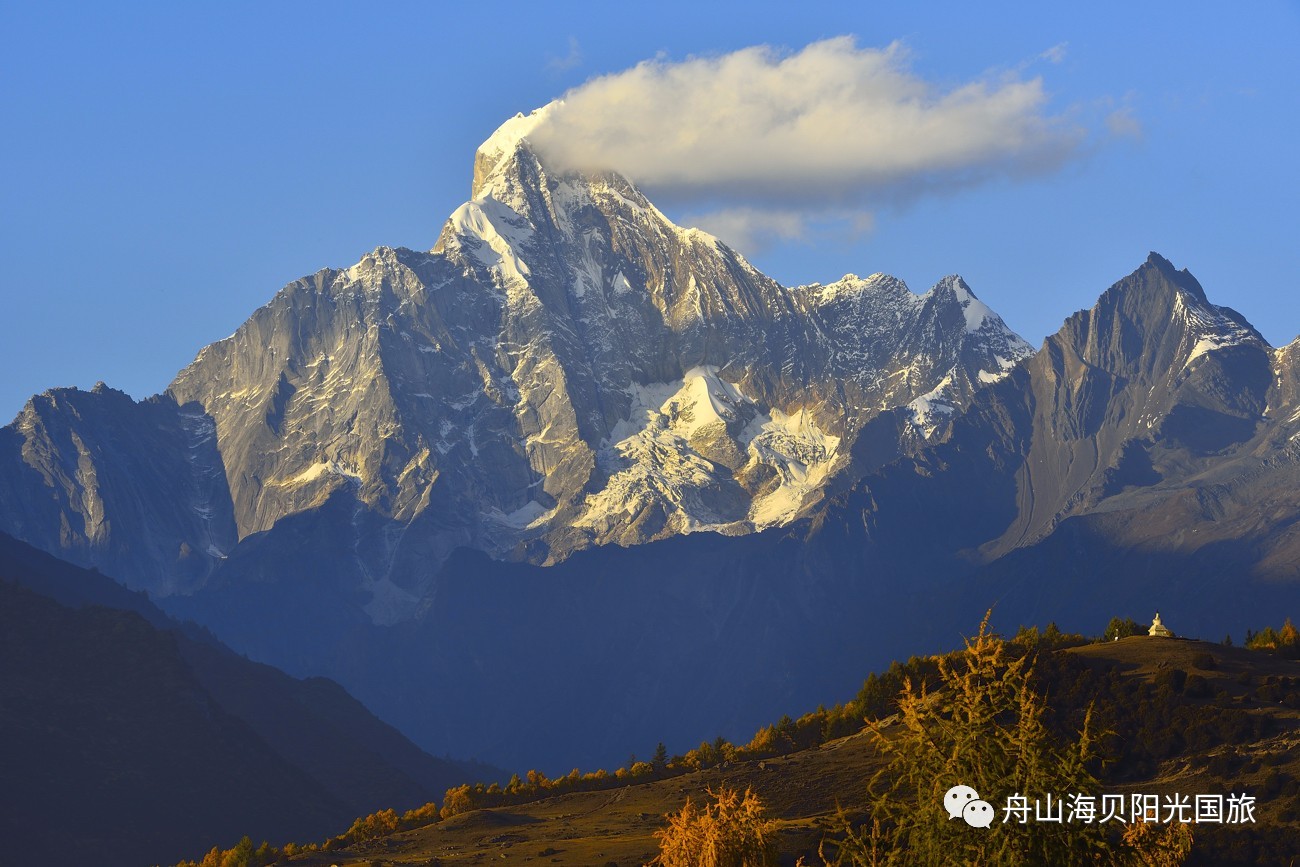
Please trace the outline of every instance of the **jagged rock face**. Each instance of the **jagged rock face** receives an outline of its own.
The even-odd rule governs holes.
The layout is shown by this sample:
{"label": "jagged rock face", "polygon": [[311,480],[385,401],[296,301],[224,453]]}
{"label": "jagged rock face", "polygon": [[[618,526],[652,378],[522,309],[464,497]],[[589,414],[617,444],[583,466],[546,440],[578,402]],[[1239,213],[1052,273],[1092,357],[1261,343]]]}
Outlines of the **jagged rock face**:
{"label": "jagged rock face", "polygon": [[[1275,520],[1300,512],[1300,499],[1273,490],[1295,451],[1289,439],[1297,429],[1294,350],[1273,350],[1237,312],[1211,304],[1194,278],[1153,253],[1143,266],[1103,294],[1094,308],[1074,314],[1037,354],[1009,376],[974,396],[969,410],[954,423],[945,441],[863,480],[861,488],[824,510],[822,522],[864,526],[885,561],[906,557],[927,559],[938,570],[1006,561],[994,571],[1010,575],[1031,548],[1051,549],[1059,560],[1086,564],[1092,549],[1160,551],[1177,560],[1216,540],[1252,539],[1247,548],[1259,544],[1259,525],[1249,517],[1263,500],[1276,504]],[[1054,547],[1063,527],[1072,527],[1071,554]],[[1086,543],[1076,536],[1081,520],[1094,528]],[[1227,531],[1233,510],[1242,521]],[[1217,526],[1195,528],[1202,519]],[[1045,559],[1039,567],[1059,570]]]}
{"label": "jagged rock face", "polygon": [[0,508],[6,531],[48,551],[81,563],[97,565],[135,589],[148,589],[160,595],[189,592],[201,584],[238,541],[222,457],[218,450],[213,421],[196,405],[182,407],[164,396],[136,403],[129,396],[100,384],[91,393],[61,388],[33,398],[10,426],[0,430]]}
{"label": "jagged rock face", "polygon": [[1028,365],[1034,406],[1033,435],[1017,483],[1032,494],[1014,522],[988,552],[992,556],[1037,540],[1067,517],[1093,509],[1103,500],[1129,487],[1184,477],[1222,457],[1225,450],[1250,439],[1261,422],[1271,381],[1272,349],[1236,311],[1211,304],[1194,278],[1153,253],[1144,266],[1106,292],[1092,310],[1075,314]]}
{"label": "jagged rock face", "polygon": [[[1035,357],[977,395],[943,440],[863,478],[855,488],[827,499],[802,535],[798,561],[834,573],[849,573],[884,592],[901,584],[933,601],[923,608],[926,627],[948,635],[992,607],[1000,628],[1055,621],[1064,629],[1096,632],[1114,615],[1148,617],[1158,609],[1185,634],[1217,637],[1269,622],[1296,604],[1300,565],[1300,390],[1296,343],[1275,351],[1233,310],[1213,305],[1193,278],[1154,254],[1142,267],[1104,293],[1095,307],[1071,317]],[[899,614],[892,610],[865,627],[887,631]],[[906,638],[897,631],[880,639],[882,649]]]}
{"label": "jagged rock face", "polygon": [[[509,123],[478,151],[472,200],[452,214],[431,254],[381,248],[344,271],[324,271],[289,286],[230,337],[205,349],[168,389],[177,402],[199,404],[214,418],[241,538],[268,529],[283,517],[318,507],[336,490],[351,488],[364,508],[404,527],[419,519],[421,551],[437,560],[458,544],[548,563],[593,544],[633,544],[702,528],[737,534],[791,521],[815,502],[825,481],[848,464],[848,448],[861,426],[881,411],[911,405],[916,424],[907,437],[876,450],[874,466],[940,429],[980,385],[997,379],[1031,351],[955,277],[921,297],[884,275],[788,289],[770,280],[715,237],[674,226],[621,175],[551,175],[518,132],[524,118]],[[371,571],[393,572],[394,546]]]}
{"label": "jagged rock face", "polygon": [[[1190,316],[1181,303],[1175,308],[1189,323],[1167,373],[1173,393],[1153,398],[1140,428],[1131,439],[1110,436],[1123,445],[1106,470],[1032,540],[1026,559],[1042,561],[1059,553],[1060,546],[1086,537],[1142,562],[1141,557],[1179,558],[1195,565],[1185,568],[1188,591],[1211,598],[1228,588],[1261,579],[1277,588],[1287,588],[1300,578],[1300,536],[1293,529],[1300,506],[1300,410],[1295,343],[1272,351],[1234,312],[1218,307],[1218,318],[1194,310]],[[1252,594],[1243,592],[1217,611],[1221,615],[1252,606]],[[1215,609],[1190,606],[1200,617]]]}
{"label": "jagged rock face", "polygon": [[[523,137],[532,121],[521,117],[505,124],[476,154],[473,198],[450,216],[432,252],[379,248],[349,269],[323,271],[288,285],[231,336],[204,349],[161,397],[136,406],[123,396],[59,391],[35,400],[4,435],[10,446],[0,460],[11,479],[0,527],[161,595],[188,592],[216,571],[238,543],[341,496],[353,501],[331,532],[352,538],[348,577],[373,597],[366,608],[386,623],[418,612],[438,565],[458,546],[548,564],[594,544],[630,545],[704,529],[736,535],[791,522],[812,507],[835,476],[843,484],[941,434],[979,387],[1001,378],[1032,351],[955,276],[920,297],[884,274],[788,289],[767,278],[717,238],[673,225],[628,180],[616,174],[551,174]],[[861,442],[858,432],[883,412],[899,416]]]}
{"label": "jagged rock face", "polygon": [[[848,400],[864,422],[879,411],[906,406],[917,433],[928,439],[944,427],[953,414],[966,406],[977,389],[1003,378],[1017,363],[1032,354],[1032,348],[1007,328],[998,316],[978,299],[959,276],[947,276],[922,297],[911,293],[902,281],[877,273],[863,280],[851,274],[834,284],[800,287],[817,307],[826,332],[831,335],[837,364],[846,369],[887,372],[886,378],[864,383],[861,376],[855,384],[859,389]],[[938,369],[944,372],[938,380],[933,377]]]}

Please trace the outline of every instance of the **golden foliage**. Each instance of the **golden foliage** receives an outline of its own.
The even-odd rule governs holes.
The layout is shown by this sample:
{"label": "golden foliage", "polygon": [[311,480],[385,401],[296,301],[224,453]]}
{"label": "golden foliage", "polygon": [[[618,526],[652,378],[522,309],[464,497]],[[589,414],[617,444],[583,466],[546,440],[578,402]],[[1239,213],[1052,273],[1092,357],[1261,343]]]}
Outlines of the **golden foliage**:
{"label": "golden foliage", "polygon": [[1191,852],[1193,841],[1193,833],[1190,825],[1183,823],[1159,824],[1143,822],[1136,822],[1127,826],[1122,839],[1132,853],[1131,863],[1136,867],[1177,867],[1183,863]]}
{"label": "golden foliage", "polygon": [[255,849],[250,838],[246,836],[231,850],[222,850],[214,846],[200,862],[180,861],[176,867],[264,867],[278,861],[281,853],[265,842]]}
{"label": "golden foliage", "polygon": [[1300,633],[1288,616],[1280,630],[1276,630],[1269,626],[1257,633],[1247,631],[1245,646],[1250,649],[1259,650],[1271,650],[1290,658],[1294,658],[1300,655]]}
{"label": "golden foliage", "polygon": [[1297,630],[1290,617],[1287,617],[1279,635],[1279,641],[1284,646],[1294,646],[1300,642],[1300,634]]}
{"label": "golden foliage", "polygon": [[662,867],[772,867],[776,866],[775,822],[763,818],[764,809],[758,797],[748,788],[742,796],[734,790],[723,787],[716,791],[708,790],[713,802],[699,810],[689,798],[679,812],[667,815],[668,825],[655,833],[660,845],[660,854],[650,863]]}
{"label": "golden foliage", "polygon": [[[1003,641],[989,630],[987,614],[974,638],[967,640],[964,653],[939,659],[937,688],[907,679],[898,700],[900,729],[871,728],[879,745],[891,761],[872,781],[873,811],[870,827],[856,828],[842,815],[840,834],[824,841],[821,860],[836,867],[954,863],[989,865],[1078,865],[1177,864],[1190,848],[1190,836],[1164,839],[1117,840],[1100,824],[1028,822],[1000,823],[990,830],[974,830],[959,820],[950,819],[943,805],[943,795],[952,785],[968,785],[993,804],[1015,793],[1035,801],[1049,794],[1058,799],[1073,793],[1096,796],[1101,788],[1087,767],[1097,756],[1090,712],[1076,738],[1067,741],[1054,736],[1045,723],[1046,700],[1034,690],[1031,676],[1036,655]],[[1151,856],[1176,860],[1139,860]]]}
{"label": "golden foliage", "polygon": [[353,841],[361,841],[375,839],[393,833],[399,829],[401,821],[395,810],[391,809],[386,809],[355,820],[345,835]]}

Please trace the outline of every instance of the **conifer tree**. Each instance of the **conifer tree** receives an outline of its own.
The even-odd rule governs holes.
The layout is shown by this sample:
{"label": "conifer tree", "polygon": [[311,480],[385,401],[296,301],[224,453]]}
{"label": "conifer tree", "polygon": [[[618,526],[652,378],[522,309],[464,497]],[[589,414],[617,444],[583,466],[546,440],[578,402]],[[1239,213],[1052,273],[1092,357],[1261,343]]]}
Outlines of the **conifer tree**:
{"label": "conifer tree", "polygon": [[[1008,796],[1024,796],[1031,805],[1049,795],[1058,800],[1073,794],[1098,797],[1101,787],[1087,768],[1096,755],[1090,711],[1075,740],[1056,738],[1045,723],[1046,700],[1032,688],[1033,652],[1015,655],[1011,646],[989,631],[987,614],[976,636],[967,641],[965,652],[939,661],[939,685],[933,690],[907,679],[898,701],[901,730],[871,727],[890,764],[871,781],[872,815],[869,826],[855,827],[843,816],[840,831],[823,842],[821,860],[836,867],[957,863],[987,865],[1110,865],[1146,863],[1137,859],[1146,842],[1118,840],[1101,824],[1003,821]],[[955,785],[970,786],[998,812],[992,828],[973,828],[960,818],[950,818],[943,801],[946,792]],[[1183,828],[1178,839],[1190,845],[1190,829]]]}

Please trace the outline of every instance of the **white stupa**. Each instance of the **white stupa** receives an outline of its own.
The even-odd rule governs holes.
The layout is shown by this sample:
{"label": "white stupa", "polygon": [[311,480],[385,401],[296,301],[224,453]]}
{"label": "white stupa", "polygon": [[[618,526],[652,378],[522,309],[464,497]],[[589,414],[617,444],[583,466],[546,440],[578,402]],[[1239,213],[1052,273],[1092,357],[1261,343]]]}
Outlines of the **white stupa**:
{"label": "white stupa", "polygon": [[1174,637],[1173,633],[1163,624],[1159,613],[1157,611],[1152,624],[1148,631],[1148,635],[1152,637]]}

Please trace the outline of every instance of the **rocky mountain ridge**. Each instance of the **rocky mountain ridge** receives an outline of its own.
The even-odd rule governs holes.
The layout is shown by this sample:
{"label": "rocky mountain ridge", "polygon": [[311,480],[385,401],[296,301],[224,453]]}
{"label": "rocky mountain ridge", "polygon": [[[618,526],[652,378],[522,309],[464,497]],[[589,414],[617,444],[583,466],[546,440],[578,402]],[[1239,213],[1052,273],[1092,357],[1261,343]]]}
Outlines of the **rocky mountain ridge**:
{"label": "rocky mountain ridge", "polygon": [[[942,437],[827,494],[806,519],[747,536],[689,533],[623,550],[616,545],[587,549],[548,567],[495,561],[460,550],[439,571],[433,602],[407,631],[372,631],[340,648],[322,646],[308,628],[354,637],[359,624],[342,616],[343,603],[310,608],[294,631],[304,643],[289,650],[246,619],[248,610],[284,611],[320,582],[312,578],[347,557],[343,541],[330,539],[324,514],[284,523],[260,540],[262,551],[223,571],[228,583],[176,601],[230,630],[235,644],[294,666],[322,665],[410,730],[500,761],[615,761],[648,738],[670,735],[683,745],[744,731],[760,718],[826,700],[852,687],[863,658],[880,664],[953,641],[992,604],[1003,624],[1058,622],[1062,628],[1096,630],[1117,614],[1139,618],[1159,609],[1183,635],[1255,628],[1297,600],[1293,583],[1300,551],[1290,531],[1300,510],[1296,481],[1294,347],[1274,351],[1234,311],[1212,304],[1192,276],[1155,255],[1049,337],[1041,352],[976,393]],[[905,406],[884,412],[863,429],[860,440],[913,411]],[[305,563],[278,554],[309,550]],[[409,662],[394,672],[386,661],[399,657]],[[431,696],[422,708],[412,694]]]}
{"label": "rocky mountain ridge", "polygon": [[[436,569],[457,546],[477,548],[498,557],[550,564],[592,545],[632,545],[702,529],[736,535],[791,522],[814,505],[835,475],[859,475],[938,435],[976,390],[1001,377],[1032,351],[955,276],[920,297],[884,274],[786,289],[714,237],[672,224],[627,179],[615,174],[552,174],[523,137],[531,121],[521,116],[505,124],[476,154],[473,198],[449,217],[431,253],[381,247],[347,270],[326,270],[288,285],[231,336],[204,349],[162,395],[134,406],[119,393],[58,391],[36,398],[0,436],[0,526],[35,545],[107,571],[158,596],[191,593],[216,574],[235,547],[287,517],[319,509],[334,495],[352,498],[355,508],[334,531],[353,538],[355,578],[377,623],[414,616],[428,599]],[[902,409],[907,422],[854,448],[859,431],[882,413]]]}
{"label": "rocky mountain ridge", "polygon": [[[1013,520],[981,549],[981,558],[988,561],[1041,540],[1069,517],[1105,508],[1117,498],[1140,489],[1167,491],[1242,456],[1256,437],[1278,422],[1276,409],[1292,400],[1283,362],[1292,349],[1275,350],[1235,310],[1210,304],[1197,280],[1153,252],[1143,266],[1103,294],[1094,308],[1074,314],[1015,375],[1016,383],[1000,385],[973,401],[972,411],[955,426],[990,440],[996,439],[1016,466],[1006,468],[1004,485],[1024,493]],[[953,443],[940,445],[917,461],[934,460]],[[905,459],[900,466],[918,466]]]}

